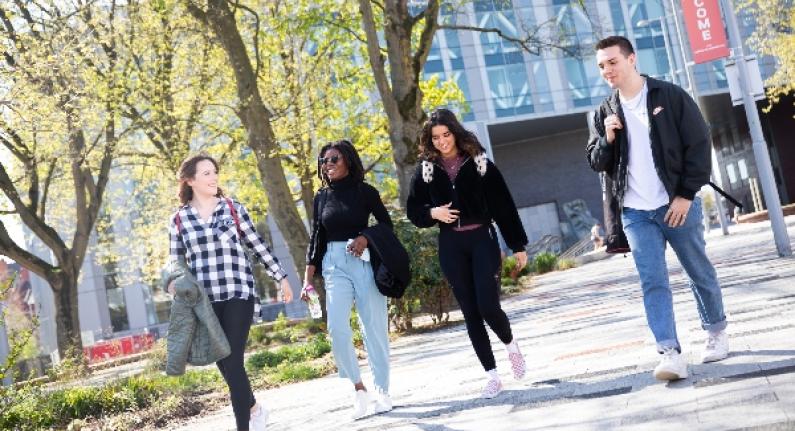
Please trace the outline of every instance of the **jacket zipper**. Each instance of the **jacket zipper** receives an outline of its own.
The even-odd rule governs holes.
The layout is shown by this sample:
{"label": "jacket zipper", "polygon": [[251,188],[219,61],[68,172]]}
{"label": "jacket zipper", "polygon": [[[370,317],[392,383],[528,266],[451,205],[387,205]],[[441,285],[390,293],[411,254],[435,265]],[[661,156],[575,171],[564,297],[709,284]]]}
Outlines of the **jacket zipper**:
{"label": "jacket zipper", "polygon": [[[456,192],[456,188],[455,181],[458,177],[457,173],[455,179],[451,181],[452,188],[454,195]],[[459,168],[459,173],[463,166],[473,157],[469,156],[468,156],[461,164]],[[446,175],[447,173],[444,167],[438,163],[436,162],[431,162],[436,166],[440,167],[445,174]],[[458,228],[462,227],[461,226],[461,220],[460,215],[457,220]]]}

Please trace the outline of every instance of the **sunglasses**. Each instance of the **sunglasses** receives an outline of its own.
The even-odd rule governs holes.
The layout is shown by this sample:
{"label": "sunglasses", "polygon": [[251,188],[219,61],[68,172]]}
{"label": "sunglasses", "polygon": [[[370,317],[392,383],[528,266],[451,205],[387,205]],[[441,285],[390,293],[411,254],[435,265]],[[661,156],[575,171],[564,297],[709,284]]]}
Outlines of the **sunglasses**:
{"label": "sunglasses", "polygon": [[321,166],[327,163],[335,164],[340,160],[340,156],[334,155],[336,156],[326,157],[320,157],[317,159]]}

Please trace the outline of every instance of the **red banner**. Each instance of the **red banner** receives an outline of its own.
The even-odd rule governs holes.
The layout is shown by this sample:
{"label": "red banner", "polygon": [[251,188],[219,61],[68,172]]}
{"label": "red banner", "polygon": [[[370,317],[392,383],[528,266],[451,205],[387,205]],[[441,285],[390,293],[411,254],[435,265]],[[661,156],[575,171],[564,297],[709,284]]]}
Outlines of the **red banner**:
{"label": "red banner", "polygon": [[682,0],[682,6],[694,63],[703,63],[729,56],[729,49],[725,30],[717,0]]}

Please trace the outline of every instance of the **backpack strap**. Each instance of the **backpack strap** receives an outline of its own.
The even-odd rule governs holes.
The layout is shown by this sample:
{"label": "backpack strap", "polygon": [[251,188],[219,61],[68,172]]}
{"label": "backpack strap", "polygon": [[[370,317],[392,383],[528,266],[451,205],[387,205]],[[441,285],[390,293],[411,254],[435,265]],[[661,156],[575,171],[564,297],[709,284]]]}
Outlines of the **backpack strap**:
{"label": "backpack strap", "polygon": [[240,225],[238,214],[233,204],[231,199],[227,198],[225,198],[226,203],[229,208],[233,218],[241,241],[242,241],[243,237],[243,234]]}
{"label": "backpack strap", "polygon": [[174,220],[176,227],[177,231],[177,235],[179,235],[181,231],[181,219],[179,215],[179,209],[175,215]]}

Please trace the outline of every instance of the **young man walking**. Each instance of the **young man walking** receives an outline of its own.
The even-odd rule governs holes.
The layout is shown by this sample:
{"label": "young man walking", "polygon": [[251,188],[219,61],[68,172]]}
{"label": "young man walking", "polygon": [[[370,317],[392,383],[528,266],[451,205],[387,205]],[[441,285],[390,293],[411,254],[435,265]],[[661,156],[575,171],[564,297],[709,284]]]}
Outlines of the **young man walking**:
{"label": "young man walking", "polygon": [[[606,98],[594,114],[587,149],[589,163],[594,170],[605,173],[610,179],[608,193],[617,200],[620,213],[612,218],[615,224],[621,222],[640,277],[647,322],[655,338],[661,360],[653,374],[659,380],[674,380],[688,377],[687,364],[682,355],[677,335],[671,291],[665,257],[666,242],[671,246],[689,277],[703,328],[707,331],[707,341],[701,358],[703,362],[717,361],[728,357],[728,341],[722,296],[714,267],[706,256],[703,232],[701,200],[695,196],[699,189],[708,182],[710,173],[710,139],[708,129],[696,104],[688,94],[678,86],[639,74],[636,68],[637,59],[632,44],[624,37],[612,36],[597,42],[596,59],[602,77],[613,90],[612,95]],[[619,226],[607,231],[621,231]]]}

